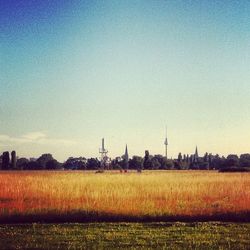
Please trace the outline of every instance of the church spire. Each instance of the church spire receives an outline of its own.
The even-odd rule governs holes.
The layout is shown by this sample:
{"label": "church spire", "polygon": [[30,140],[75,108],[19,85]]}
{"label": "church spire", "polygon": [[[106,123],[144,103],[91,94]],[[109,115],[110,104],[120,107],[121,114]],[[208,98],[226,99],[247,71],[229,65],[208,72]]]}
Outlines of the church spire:
{"label": "church spire", "polygon": [[195,154],[194,157],[194,161],[197,162],[199,157],[198,154],[198,149],[196,144]]}
{"label": "church spire", "polygon": [[167,127],[166,125],[166,130],[165,143],[164,141],[165,147],[165,156],[167,159],[168,149],[168,145],[167,132]]}
{"label": "church spire", "polygon": [[127,145],[126,143],[125,153],[124,157],[125,163],[125,171],[127,171],[129,166],[129,159]]}
{"label": "church spire", "polygon": [[196,145],[195,155],[198,157],[198,149]]}

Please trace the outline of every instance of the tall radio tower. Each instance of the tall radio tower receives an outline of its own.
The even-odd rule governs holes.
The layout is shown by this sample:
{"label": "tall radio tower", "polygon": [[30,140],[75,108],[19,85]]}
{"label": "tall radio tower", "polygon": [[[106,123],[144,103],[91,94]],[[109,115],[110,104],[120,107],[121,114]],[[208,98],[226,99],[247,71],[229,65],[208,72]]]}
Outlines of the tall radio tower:
{"label": "tall radio tower", "polygon": [[168,145],[167,132],[167,126],[166,128],[166,135],[164,145],[165,143],[165,156],[167,159],[168,155]]}
{"label": "tall radio tower", "polygon": [[103,168],[107,165],[108,159],[108,155],[107,157],[108,150],[105,149],[104,144],[104,138],[102,138],[102,144],[100,150],[99,148],[99,152],[101,155],[101,168]]}

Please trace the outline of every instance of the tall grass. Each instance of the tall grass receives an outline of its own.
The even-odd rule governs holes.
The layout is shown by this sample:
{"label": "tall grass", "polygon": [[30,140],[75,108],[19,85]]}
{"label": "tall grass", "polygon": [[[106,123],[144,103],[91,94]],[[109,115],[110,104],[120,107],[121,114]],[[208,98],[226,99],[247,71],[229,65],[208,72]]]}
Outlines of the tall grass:
{"label": "tall grass", "polygon": [[250,173],[220,173],[209,171],[147,171],[140,174],[136,173],[125,173],[108,172],[101,174],[96,174],[92,172],[70,172],[27,171],[23,172],[0,172],[0,218],[15,216],[31,216],[39,215],[45,218],[47,215],[52,214],[63,217],[72,214],[84,215],[86,217],[93,215],[119,216],[140,218],[141,217],[179,217],[184,216],[192,218],[193,217],[212,216],[220,214],[238,214],[250,212]]}

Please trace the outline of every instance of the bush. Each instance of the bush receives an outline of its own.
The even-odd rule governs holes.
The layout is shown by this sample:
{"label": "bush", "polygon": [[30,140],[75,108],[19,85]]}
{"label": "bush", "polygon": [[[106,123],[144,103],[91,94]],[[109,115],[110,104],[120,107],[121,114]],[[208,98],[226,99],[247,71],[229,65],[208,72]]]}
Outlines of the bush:
{"label": "bush", "polygon": [[219,172],[250,172],[250,168],[240,167],[227,167],[229,168],[224,168],[219,170]]}

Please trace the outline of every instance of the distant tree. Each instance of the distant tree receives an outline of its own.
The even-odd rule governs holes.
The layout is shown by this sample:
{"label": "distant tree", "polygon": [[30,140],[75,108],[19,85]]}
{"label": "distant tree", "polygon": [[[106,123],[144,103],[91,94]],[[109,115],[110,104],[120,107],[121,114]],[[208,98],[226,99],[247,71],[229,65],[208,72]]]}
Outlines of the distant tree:
{"label": "distant tree", "polygon": [[178,157],[180,158],[175,161],[174,162],[174,168],[178,170],[182,170],[187,169],[189,168],[189,164],[185,161],[180,160],[181,158],[182,157]]}
{"label": "distant tree", "polygon": [[9,152],[7,151],[5,152],[3,152],[2,157],[2,169],[4,170],[8,170],[10,165],[10,159]]}
{"label": "distant tree", "polygon": [[123,161],[122,157],[116,157],[116,158],[112,160],[110,165],[110,169],[117,169],[121,171],[122,173],[123,165]]}
{"label": "distant tree", "polygon": [[16,165],[18,170],[20,170],[27,169],[27,165],[29,162],[29,160],[25,158],[19,158],[18,160],[17,158],[17,162]]}
{"label": "distant tree", "polygon": [[227,156],[225,163],[225,167],[235,167],[239,166],[239,159],[237,155],[235,154],[231,154]]}
{"label": "distant tree", "polygon": [[157,160],[160,164],[159,170],[160,169],[169,169],[169,164],[168,164],[170,160],[167,159],[167,157],[165,157],[159,154],[156,155],[155,154],[153,158],[156,159],[157,159]]}
{"label": "distant tree", "polygon": [[77,160],[77,169],[80,170],[86,170],[87,166],[87,159],[83,157],[79,157]]}
{"label": "distant tree", "polygon": [[167,159],[166,162],[166,169],[170,169],[168,170],[174,169],[174,164],[173,160]]}
{"label": "distant tree", "polygon": [[199,169],[202,170],[208,170],[209,168],[209,163],[207,162],[200,162],[199,165]]}
{"label": "distant tree", "polygon": [[179,159],[175,160],[174,161],[174,169],[180,170],[181,169],[180,162],[177,160]]}
{"label": "distant tree", "polygon": [[61,165],[57,160],[53,159],[54,160],[50,160],[46,162],[46,169],[49,170],[56,170],[61,168]]}
{"label": "distant tree", "polygon": [[87,162],[86,158],[82,157],[76,157],[78,158],[71,157],[70,156],[64,164],[63,163],[63,167],[64,169],[81,170],[85,170],[87,167]]}
{"label": "distant tree", "polygon": [[223,157],[221,157],[217,154],[216,154],[211,161],[211,166],[213,169],[217,169],[218,170],[224,168],[225,164],[225,158]]}
{"label": "distant tree", "polygon": [[208,156],[209,170],[212,166],[212,163],[213,157],[211,153],[208,155]]}
{"label": "distant tree", "polygon": [[16,157],[16,153],[17,152],[13,151],[11,153],[11,169],[14,169],[12,170],[16,169],[17,158]]}
{"label": "distant tree", "polygon": [[195,158],[193,154],[191,155],[190,156],[190,163],[193,164],[194,162],[194,160]]}
{"label": "distant tree", "polygon": [[182,154],[180,152],[178,155],[178,162],[181,162],[182,160]]}
{"label": "distant tree", "polygon": [[91,158],[87,160],[87,169],[90,170],[96,170],[100,168],[100,161],[96,158]]}
{"label": "distant tree", "polygon": [[241,154],[240,156],[239,163],[241,167],[246,167],[250,168],[250,154]]}
{"label": "distant tree", "polygon": [[131,160],[130,158],[129,165],[131,169],[135,169],[139,172],[141,172],[143,168],[143,158],[139,156],[133,156]]}
{"label": "distant tree", "polygon": [[0,169],[2,169],[2,155],[0,155]]}
{"label": "distant tree", "polygon": [[24,169],[25,170],[42,170],[41,165],[38,165],[40,164],[36,161],[29,161],[26,165]]}
{"label": "distant tree", "polygon": [[63,168],[67,170],[69,169],[73,169],[73,167],[74,157],[70,157],[66,160],[67,161],[63,163]]}
{"label": "distant tree", "polygon": [[130,160],[129,158],[127,162],[126,159],[126,158],[125,154],[120,157],[117,157],[115,158],[113,168],[115,169],[119,169],[122,173],[123,169],[126,173],[127,171],[129,166],[129,168],[131,168],[130,164]]}
{"label": "distant tree", "polygon": [[183,157],[183,161],[186,162],[186,154],[184,154]]}
{"label": "distant tree", "polygon": [[151,159],[153,158],[149,155],[149,151],[147,150],[146,149],[145,154],[143,161],[143,169],[152,169],[152,164]]}
{"label": "distant tree", "polygon": [[38,169],[46,169],[46,166],[47,162],[48,162],[55,159],[53,158],[52,154],[46,153],[48,154],[43,154],[36,160],[38,161],[36,161],[39,166]]}
{"label": "distant tree", "polygon": [[154,158],[156,158],[160,164],[160,169],[166,169],[167,161],[167,157],[165,157],[159,154],[155,155],[154,154]]}
{"label": "distant tree", "polygon": [[161,165],[158,159],[156,158],[158,157],[153,157],[151,161],[151,169],[156,170],[161,168]]}
{"label": "distant tree", "polygon": [[203,158],[204,163],[205,162],[209,162],[207,161],[209,160],[208,153],[206,152]]}
{"label": "distant tree", "polygon": [[189,165],[189,169],[196,170],[200,169],[199,168],[199,162],[198,164],[197,159],[196,161],[194,155],[192,155],[191,158],[191,163]]}

